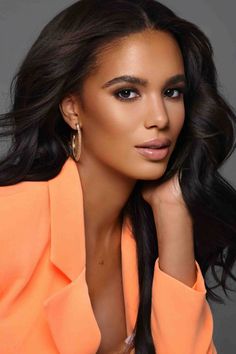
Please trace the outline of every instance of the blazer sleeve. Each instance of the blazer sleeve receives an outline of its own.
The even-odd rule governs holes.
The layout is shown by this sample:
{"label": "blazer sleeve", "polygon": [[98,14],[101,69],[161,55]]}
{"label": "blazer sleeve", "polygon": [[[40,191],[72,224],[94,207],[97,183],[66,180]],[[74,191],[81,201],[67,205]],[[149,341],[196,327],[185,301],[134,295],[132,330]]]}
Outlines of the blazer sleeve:
{"label": "blazer sleeve", "polygon": [[217,354],[215,346],[213,342],[213,318],[210,307],[206,299],[206,290],[203,276],[198,262],[195,260],[197,271],[197,279],[192,288],[161,270],[159,266],[159,256],[155,262],[152,291],[151,326],[153,339],[155,348],[157,354]]}

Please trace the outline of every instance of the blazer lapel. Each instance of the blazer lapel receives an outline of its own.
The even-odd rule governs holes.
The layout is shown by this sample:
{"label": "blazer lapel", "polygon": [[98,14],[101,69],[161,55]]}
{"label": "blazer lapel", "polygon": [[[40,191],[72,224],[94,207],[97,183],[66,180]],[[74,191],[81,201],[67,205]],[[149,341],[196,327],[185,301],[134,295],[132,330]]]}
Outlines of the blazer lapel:
{"label": "blazer lapel", "polygon": [[[88,291],[88,287],[85,276],[86,272],[86,257],[84,223],[83,200],[83,193],[79,174],[75,161],[69,157],[56,177],[48,181],[49,188],[50,206],[51,233],[50,260],[68,279],[68,284],[45,300],[44,305],[44,309],[51,333],[60,354],[95,354],[101,342],[101,333],[94,314]],[[125,218],[122,228],[121,248],[122,254],[122,273],[125,308],[127,331],[127,335],[132,334],[136,319],[139,300],[136,248],[136,243],[132,234],[129,219]]]}

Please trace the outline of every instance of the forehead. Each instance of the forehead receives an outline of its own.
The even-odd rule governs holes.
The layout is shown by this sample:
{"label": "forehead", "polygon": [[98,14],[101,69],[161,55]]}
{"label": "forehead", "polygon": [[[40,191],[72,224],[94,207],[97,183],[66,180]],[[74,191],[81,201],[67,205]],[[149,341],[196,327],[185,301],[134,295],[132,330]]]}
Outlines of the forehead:
{"label": "forehead", "polygon": [[96,79],[102,82],[117,75],[130,74],[138,74],[143,77],[150,78],[158,78],[161,80],[176,74],[184,73],[184,66],[182,54],[177,42],[172,35],[164,31],[152,30],[147,30],[136,34],[132,34],[127,37],[123,38],[114,44],[110,43],[109,46],[101,51],[98,57],[98,69],[96,72]]}

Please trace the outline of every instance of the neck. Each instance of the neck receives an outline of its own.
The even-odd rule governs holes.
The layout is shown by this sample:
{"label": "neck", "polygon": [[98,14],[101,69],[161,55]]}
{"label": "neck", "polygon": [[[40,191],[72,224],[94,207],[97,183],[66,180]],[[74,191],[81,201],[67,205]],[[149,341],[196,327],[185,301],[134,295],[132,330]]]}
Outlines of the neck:
{"label": "neck", "polygon": [[120,174],[115,170],[103,165],[97,161],[89,161],[87,159],[86,163],[78,162],[77,166],[81,181],[83,193],[84,214],[86,242],[91,246],[97,248],[106,246],[108,247],[114,243],[114,238],[117,237],[119,238],[121,233],[122,219],[121,212],[129,197],[136,182],[135,180]]}

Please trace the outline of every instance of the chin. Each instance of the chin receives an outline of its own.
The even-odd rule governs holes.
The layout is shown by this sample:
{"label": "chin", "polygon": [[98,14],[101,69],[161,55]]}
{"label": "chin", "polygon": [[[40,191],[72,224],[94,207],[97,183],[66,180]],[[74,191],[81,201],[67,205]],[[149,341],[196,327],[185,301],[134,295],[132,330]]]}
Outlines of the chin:
{"label": "chin", "polygon": [[150,169],[144,169],[138,173],[137,174],[137,179],[146,180],[156,180],[162,177],[164,174],[166,170],[166,165],[165,167],[161,166],[155,166],[153,169],[153,167]]}

